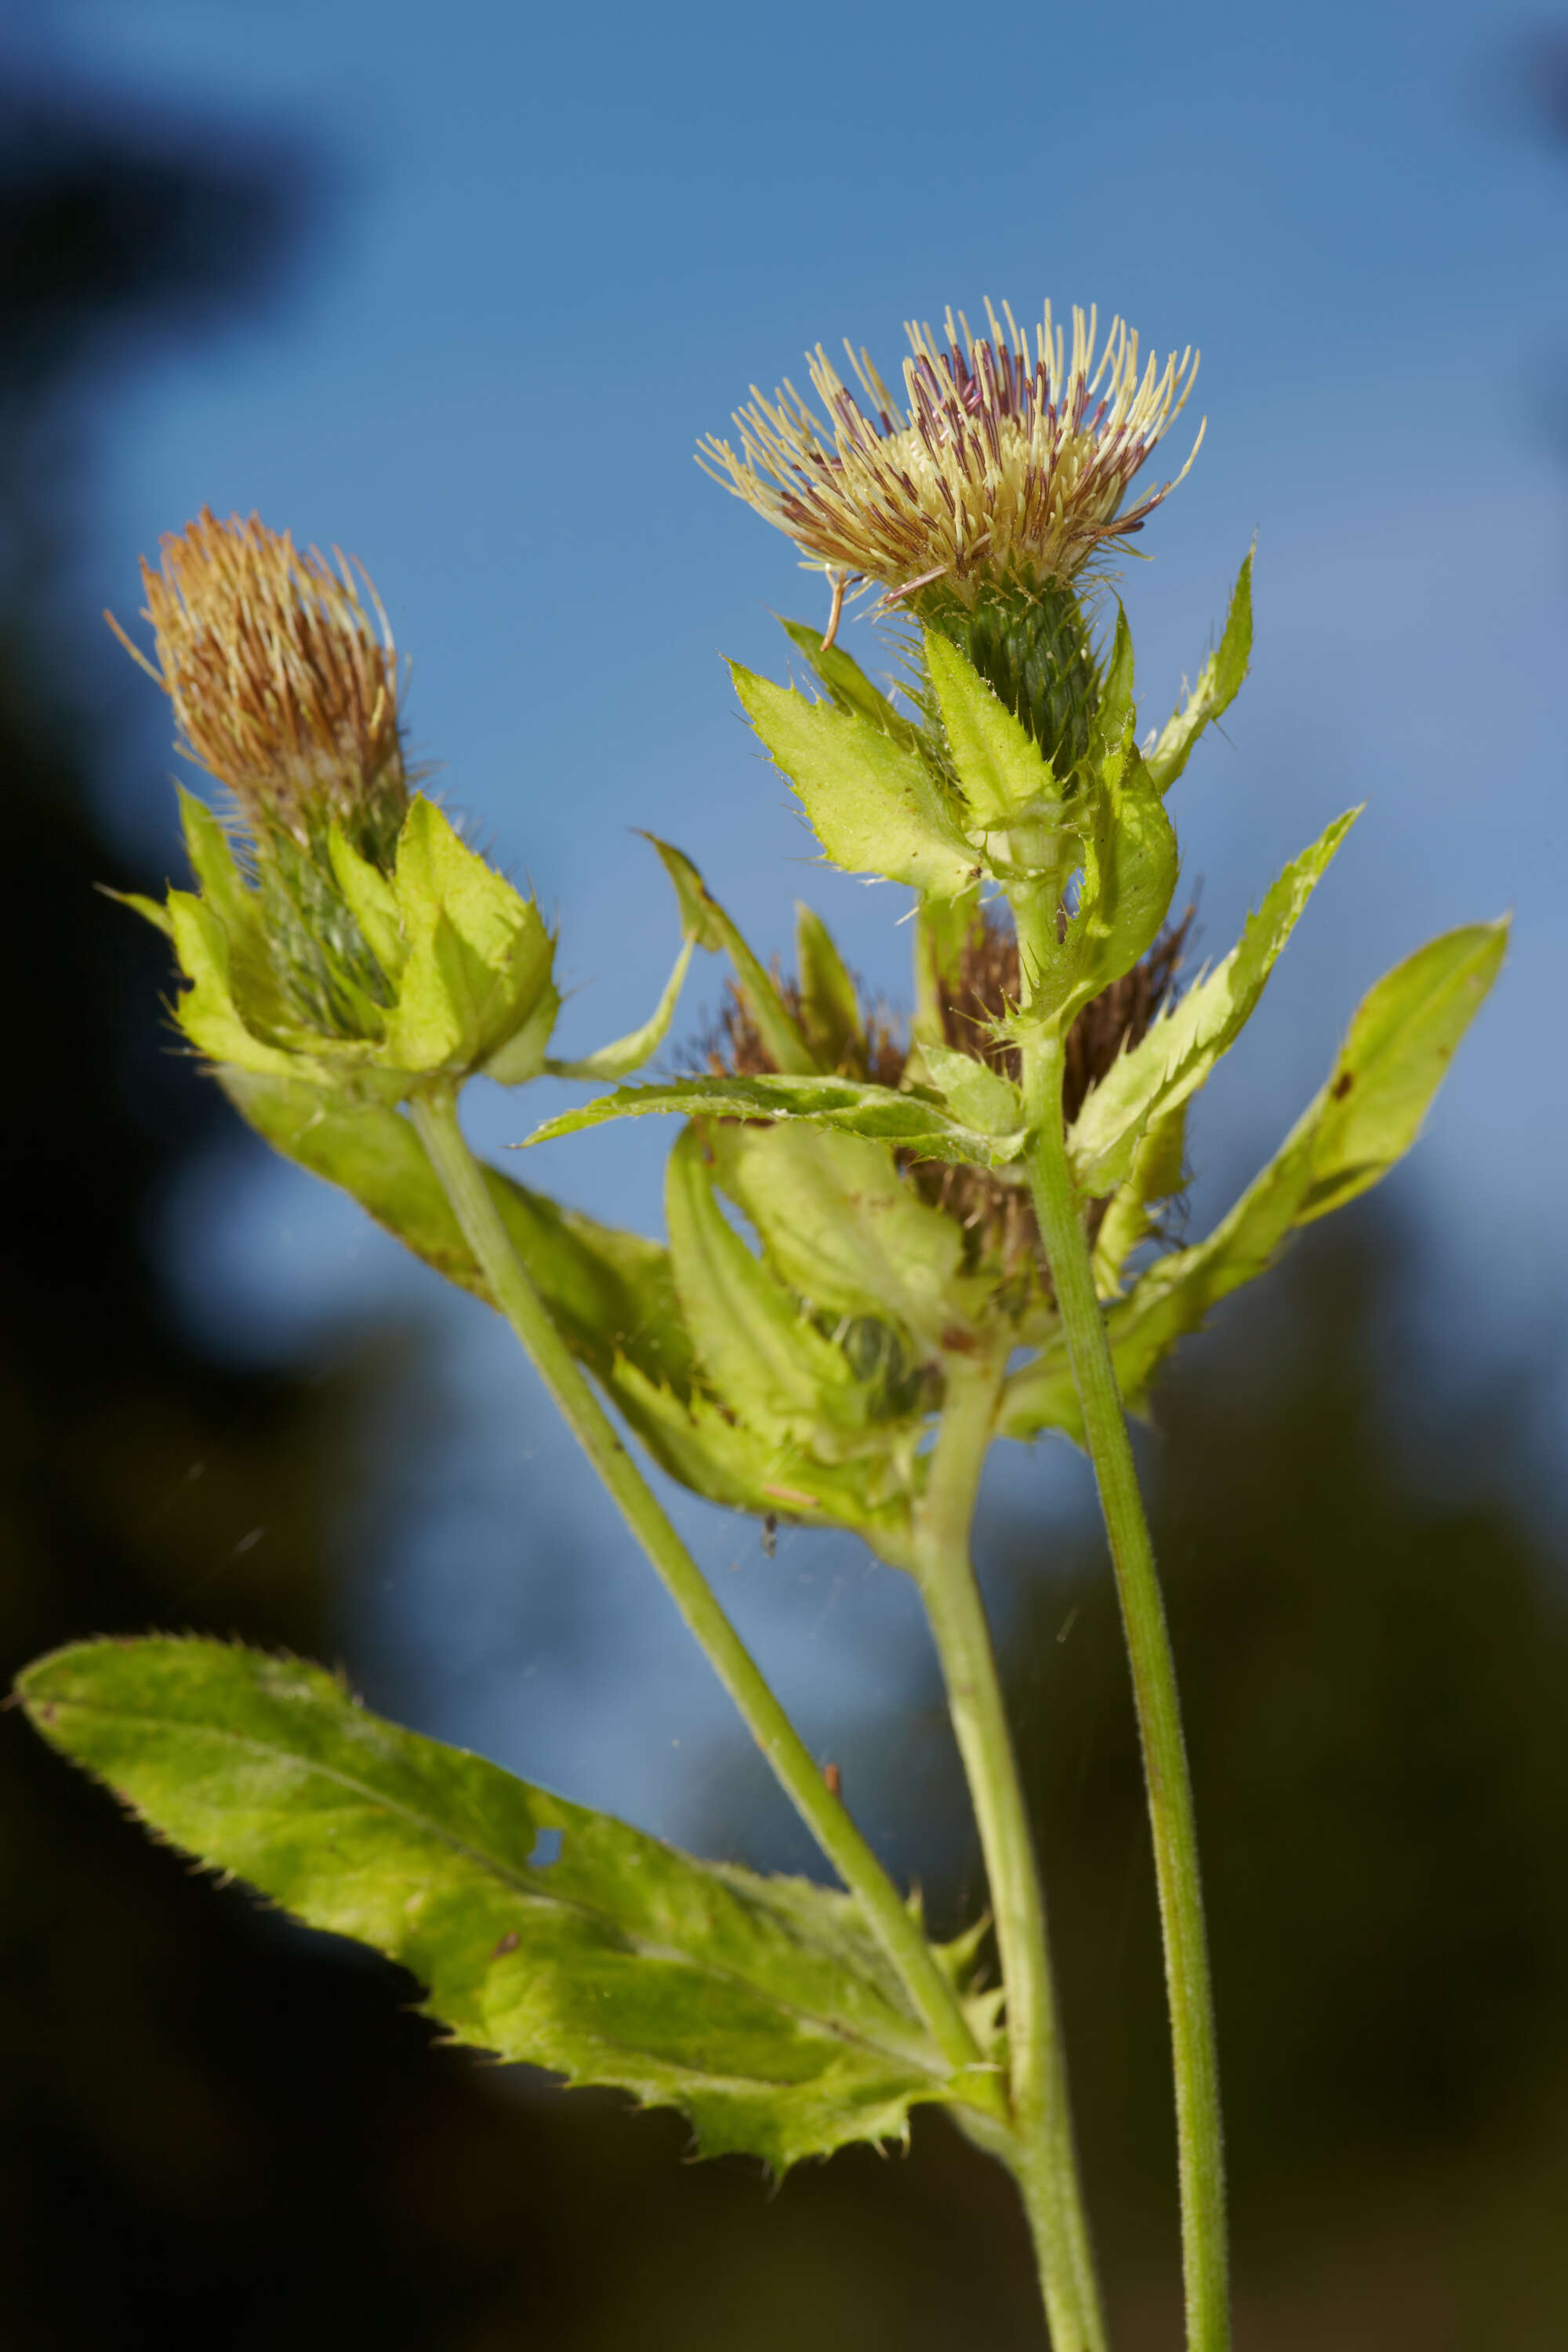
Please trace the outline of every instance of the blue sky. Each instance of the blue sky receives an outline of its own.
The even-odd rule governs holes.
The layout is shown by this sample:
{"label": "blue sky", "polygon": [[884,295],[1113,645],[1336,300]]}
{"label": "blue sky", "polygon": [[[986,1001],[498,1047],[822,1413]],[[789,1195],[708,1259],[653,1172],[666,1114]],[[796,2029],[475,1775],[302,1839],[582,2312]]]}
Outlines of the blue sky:
{"label": "blue sky", "polygon": [[[1206,445],[1125,583],[1151,718],[1200,660],[1242,554],[1258,534],[1256,672],[1226,731],[1190,770],[1177,814],[1209,951],[1219,952],[1278,866],[1352,801],[1369,806],[1199,1129],[1198,1215],[1219,1205],[1313,1088],[1360,990],[1436,927],[1514,909],[1511,965],[1401,1187],[1433,1239],[1433,1285],[1409,1312],[1430,1330],[1435,1380],[1560,1321],[1568,1269],[1557,1202],[1567,1123],[1556,972],[1568,868],[1561,724],[1568,469],[1547,421],[1568,351],[1568,161],[1531,139],[1505,70],[1510,19],[1482,5],[1028,8],[983,15],[909,0],[897,11],[550,10],[458,0],[64,0],[42,24],[16,9],[4,48],[67,71],[127,108],[181,110],[297,139],[321,157],[332,194],[307,269],[264,320],[145,373],[118,404],[80,588],[83,614],[136,604],[135,555],[204,504],[247,509],[363,557],[415,660],[412,731],[497,851],[560,914],[568,1045],[593,1043],[639,1018],[668,962],[674,923],[637,824],[689,847],[765,952],[786,944],[792,898],[808,893],[874,985],[905,992],[894,897],[811,868],[812,847],[735,718],[718,653],[783,669],[772,609],[816,614],[822,594],[784,542],[697,473],[693,440],[846,332],[896,366],[902,319],[998,299],[1121,310],[1152,346],[1199,344]],[[626,1549],[491,1332],[295,1174],[235,1151],[168,1207],[174,1267],[193,1310],[263,1347],[388,1299],[434,1316],[456,1433],[434,1484],[362,1543],[366,1647],[425,1658],[428,1719],[663,1827],[679,1814],[682,1759],[721,1719]],[[736,1578],[737,1609],[826,1723],[865,1671],[895,1677],[914,1631],[891,1580],[807,1545],[771,1578]],[[590,1738],[570,1678],[547,1675],[523,1723],[508,1547],[546,1490],[545,1541],[594,1556],[596,1689],[617,1707],[618,1738]],[[626,1222],[655,1223],[663,1139],[652,1126],[558,1148],[529,1175]],[[127,680],[124,758],[108,761],[111,823],[161,849],[168,812],[126,782],[155,767],[161,712]],[[473,1108],[475,1133],[499,1147],[532,1125],[532,1109],[497,1096]],[[753,1537],[694,1511],[704,1556],[721,1566]],[[1016,1470],[1043,1497],[1073,1486],[1061,1462]],[[804,1577],[822,1585],[833,1638],[798,1597]]]}

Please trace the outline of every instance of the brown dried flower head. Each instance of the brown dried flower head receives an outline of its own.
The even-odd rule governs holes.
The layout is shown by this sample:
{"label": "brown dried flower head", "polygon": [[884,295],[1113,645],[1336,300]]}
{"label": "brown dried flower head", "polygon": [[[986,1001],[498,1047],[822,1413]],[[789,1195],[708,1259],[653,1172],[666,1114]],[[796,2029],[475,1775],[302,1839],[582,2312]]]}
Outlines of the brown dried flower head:
{"label": "brown dried flower head", "polygon": [[838,583],[881,583],[889,604],[935,587],[969,607],[989,591],[1033,593],[1073,580],[1105,546],[1134,532],[1174,485],[1172,481],[1122,512],[1129,486],[1184,404],[1198,369],[1194,351],[1140,368],[1138,336],[1115,320],[1097,362],[1097,314],[1073,310],[1070,355],[1047,304],[1033,346],[1005,304],[1005,329],[987,302],[988,338],[974,339],[963,316],[946,313],[944,340],[925,325],[906,325],[912,355],[902,365],[906,407],[898,404],[866,352],[845,346],[866,404],[846,385],[820,345],[807,357],[812,383],[827,415],[825,422],[787,382],[771,402],[753,385],[752,403],[735,414],[742,452],[712,436],[700,446],[699,462],[717,480],[790,536]]}
{"label": "brown dried flower head", "polygon": [[408,787],[399,725],[399,666],[389,624],[367,574],[335,550],[336,568],[315,549],[297,551],[289,535],[268,530],[257,515],[221,521],[205,509],[184,532],[162,539],[160,569],[141,565],[157,660],[149,661],[110,615],[106,615],[123,645],[171,698],[182,751],[229,788],[258,844],[279,830],[306,850],[336,820],[363,853],[385,865],[405,811]]}

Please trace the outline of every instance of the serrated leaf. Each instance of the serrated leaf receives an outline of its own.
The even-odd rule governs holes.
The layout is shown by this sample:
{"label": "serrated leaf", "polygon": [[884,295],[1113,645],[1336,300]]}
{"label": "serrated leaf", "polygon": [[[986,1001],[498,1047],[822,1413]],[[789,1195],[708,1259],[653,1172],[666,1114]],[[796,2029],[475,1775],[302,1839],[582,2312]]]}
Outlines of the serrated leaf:
{"label": "serrated leaf", "polygon": [[924,1201],[900,1175],[888,1149],[861,1138],[805,1126],[718,1123],[706,1129],[716,1180],[751,1222],[771,1263],[790,1287],[828,1315],[884,1321],[907,1337],[918,1358],[934,1354],[955,1326],[962,1328],[984,1308],[984,1286],[963,1274],[963,1235],[957,1223]]}
{"label": "serrated leaf", "polygon": [[847,1895],[697,1861],[623,1824],[519,1780],[481,1759],[426,1739],[369,1714],[321,1669],[203,1640],[86,1643],[38,1661],[18,1681],[28,1717],[53,1745],[109,1782],[162,1837],[250,1885],[310,1926],[364,1942],[409,1969],[428,1990],[427,2007],[461,2042],[684,2112],[702,2153],[749,2152],[778,2169],[854,2141],[902,2138],[910,2105],[962,2094]]}
{"label": "serrated leaf", "polygon": [[1004,1165],[1019,1156],[1025,1139],[1022,1132],[992,1136],[961,1124],[932,1098],[857,1081],[822,1076],[690,1077],[621,1089],[556,1116],[526,1139],[523,1148],[621,1118],[674,1112],[689,1117],[805,1121],[840,1131],[896,1142],[929,1158],[963,1164]]}
{"label": "serrated leaf", "polygon": [[259,927],[259,911],[254,896],[239,869],[227,829],[205,802],[181,785],[176,787],[183,838],[193,874],[204,898],[232,937]]}
{"label": "serrated leaf", "polygon": [[1124,608],[1118,598],[1117,617],[1110,656],[1101,677],[1099,695],[1090,717],[1090,760],[1097,765],[1124,749],[1136,720],[1134,647]]}
{"label": "serrated leaf", "polygon": [[1068,1136],[1069,1159],[1078,1185],[1090,1198],[1102,1196],[1126,1179],[1139,1139],[1149,1120],[1179,1105],[1198,1089],[1245,1025],[1298,919],[1360,811],[1351,811],[1336,819],[1312,845],[1286,867],[1246,925],[1239,943],[1215,970],[1182,995],[1131,1051],[1122,1055],[1086,1099]]}
{"label": "serrated leaf", "polygon": [[1180,869],[1176,837],[1138,750],[1129,739],[1104,761],[1094,782],[1083,839],[1083,871],[1078,907],[1058,949],[1048,950],[1036,989],[1037,1003],[1064,1024],[1095,996],[1132,968],[1154,940],[1168,911]]}
{"label": "serrated leaf", "polygon": [[899,743],[868,718],[829,701],[816,702],[731,664],[737,693],[765,748],[793,784],[827,858],[848,872],[878,875],[940,898],[956,898],[973,887],[978,863],[929,763],[919,752]]}
{"label": "serrated leaf", "polygon": [[[651,1381],[684,1395],[691,1383],[692,1358],[665,1248],[638,1235],[606,1227],[486,1168],[485,1182],[521,1261],[574,1352],[606,1382],[617,1361],[631,1360]],[[284,1156],[350,1193],[374,1219],[447,1280],[493,1304],[411,1119],[380,1105],[349,1106],[298,1082],[224,1067],[218,1073],[226,1092],[247,1121]]]}
{"label": "serrated leaf", "polygon": [[1247,675],[1252,640],[1251,582],[1253,556],[1249,551],[1233,592],[1220,644],[1205,661],[1195,686],[1145,754],[1158,792],[1163,794],[1181,774],[1202,731],[1227,710]]}
{"label": "serrated leaf", "polygon": [[1000,830],[1058,813],[1058,789],[1054,771],[1032,737],[957,647],[935,629],[923,632],[924,656],[942,716],[958,781],[976,825],[984,831]]}
{"label": "serrated leaf", "polygon": [[261,1075],[297,1076],[301,1066],[298,1052],[258,1035],[246,1022],[235,1000],[230,936],[216,909],[194,894],[171,889],[166,904],[169,930],[183,974],[189,984],[175,1002],[175,1013],[184,1032],[199,1051],[215,1062],[235,1065]]}
{"label": "serrated leaf", "polygon": [[816,1070],[817,1063],[774,983],[726,911],[713,899],[695,865],[680,851],[652,835],[644,835],[659,857],[676,890],[684,929],[705,950],[728,952],[746,1006],[772,1060],[782,1072],[805,1075]]}
{"label": "serrated leaf", "polygon": [[796,902],[796,957],[800,1025],[818,1069],[828,1074],[866,1077],[866,1035],[855,983],[825,925],[810,907]]}
{"label": "serrated leaf", "polygon": [[684,1318],[707,1383],[725,1408],[764,1433],[804,1441],[826,1420],[866,1419],[863,1396],[857,1414],[856,1383],[845,1355],[807,1321],[798,1302],[729,1223],[713,1197],[701,1136],[689,1127],[679,1139],[667,1164],[665,1202],[672,1270]]}
{"label": "serrated leaf", "polygon": [[553,941],[536,907],[463,843],[436,804],[421,795],[413,801],[399,836],[393,885],[407,956],[388,1024],[384,1060],[409,1072],[466,1071],[499,1057],[503,1047],[551,1004]]}
{"label": "serrated leaf", "polygon": [[[1107,1314],[1106,1324],[1121,1392],[1130,1410],[1142,1410],[1156,1370],[1179,1339],[1202,1328],[1214,1306],[1270,1265],[1293,1227],[1341,1205],[1381,1179],[1413,1143],[1454,1051],[1496,976],[1506,947],[1506,923],[1467,927],[1430,942],[1378,982],[1358,1009],[1329,1080],[1277,1153],[1205,1241],[1158,1261]],[[1064,1348],[1058,1341],[1009,1380],[1000,1421],[1005,1434],[1026,1438],[1048,1426],[1081,1438],[1081,1423]]]}
{"label": "serrated leaf", "polygon": [[806,1524],[838,1525],[858,1533],[885,1562],[908,1570],[912,1562],[910,1500],[919,1493],[925,1470],[915,1455],[914,1440],[832,1462],[780,1432],[757,1429],[699,1387],[683,1399],[626,1365],[615,1368],[609,1389],[627,1422],[663,1468],[679,1482],[721,1506],[759,1516],[787,1517]]}
{"label": "serrated leaf", "polygon": [[[225,982],[236,1011],[249,1034],[264,1042],[307,1050],[312,1042],[300,1028],[282,995],[273,966],[258,893],[249,886],[238,862],[227,827],[204,802],[183,787],[178,787],[180,819],[187,856],[204,904],[223,928]],[[176,929],[166,912],[165,928],[174,940]],[[380,1017],[373,1013],[373,1028]]]}
{"label": "serrated leaf", "polygon": [[1006,1076],[969,1055],[932,1044],[921,1046],[921,1058],[933,1085],[939,1089],[955,1118],[973,1130],[997,1137],[1017,1135],[1025,1126],[1021,1092]]}
{"label": "serrated leaf", "polygon": [[900,714],[839,643],[825,647],[822,634],[803,623],[781,619],[781,626],[810,665],[838,709],[861,714],[902,747],[919,751],[923,741],[920,728]]}

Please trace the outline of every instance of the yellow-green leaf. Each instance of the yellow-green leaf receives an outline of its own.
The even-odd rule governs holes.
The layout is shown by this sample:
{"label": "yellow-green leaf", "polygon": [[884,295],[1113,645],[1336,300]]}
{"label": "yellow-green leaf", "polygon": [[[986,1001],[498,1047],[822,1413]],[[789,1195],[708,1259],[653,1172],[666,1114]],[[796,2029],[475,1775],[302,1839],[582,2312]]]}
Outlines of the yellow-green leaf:
{"label": "yellow-green leaf", "polygon": [[1247,673],[1252,642],[1251,582],[1253,557],[1250,551],[1243,565],[1230,601],[1226,626],[1219,646],[1207,656],[1195,685],[1147,751],[1147,761],[1158,790],[1163,794],[1181,774],[1202,731],[1220,718],[1235,698]]}
{"label": "yellow-green leaf", "polygon": [[1058,785],[1052,767],[1020,720],[1010,711],[962,653],[936,630],[924,631],[924,656],[942,715],[958,780],[976,825],[984,831],[998,830],[1058,813]]}
{"label": "yellow-green leaf", "polygon": [[879,875],[941,898],[955,898],[972,887],[978,862],[929,763],[918,751],[900,744],[859,711],[810,699],[735,665],[731,670],[738,694],[765,748],[794,785],[828,859],[849,872]]}
{"label": "yellow-green leaf", "polygon": [[779,2170],[856,2140],[902,2139],[910,2105],[963,2095],[847,1895],[693,1859],[666,1843],[370,1714],[320,1667],[211,1642],[169,1639],[84,1643],[37,1661],[17,1685],[30,1720],[53,1745],[109,1783],[156,1832],[215,1869],[237,1875],[310,1926],[363,1942],[405,1967],[428,1991],[427,2010],[464,2042],[686,2114],[701,2153],[749,2152]]}

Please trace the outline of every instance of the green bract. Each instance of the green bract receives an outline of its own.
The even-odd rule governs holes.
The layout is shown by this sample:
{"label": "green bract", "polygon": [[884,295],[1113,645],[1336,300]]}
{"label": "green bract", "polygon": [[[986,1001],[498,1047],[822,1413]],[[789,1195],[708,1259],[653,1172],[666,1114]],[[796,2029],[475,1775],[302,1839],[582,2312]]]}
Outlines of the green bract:
{"label": "green bract", "polygon": [[185,793],[181,815],[198,892],[170,891],[165,907],[136,902],[172,939],[187,987],[174,1010],[191,1045],[215,1063],[256,1076],[292,1079],[328,1092],[394,1103],[426,1078],[485,1073],[510,1085],[538,1074],[560,1004],[552,979],[553,940],[535,906],[464,844],[436,803],[416,796],[401,828],[390,876],[363,859],[336,827],[330,837],[336,934],[352,938],[361,979],[343,957],[332,975],[336,999],[347,1008],[341,1032],[306,1024],[291,1005],[282,961],[295,946],[270,919],[267,896],[245,874],[224,827],[202,803]]}
{"label": "green bract", "polygon": [[927,758],[858,709],[831,700],[816,702],[734,665],[731,671],[738,694],[765,748],[793,783],[828,859],[844,868],[910,885],[929,896],[951,898],[969,890],[983,867]]}
{"label": "green bract", "polygon": [[[106,1780],[153,1830],[214,1868],[237,1874],[309,1925],[363,1941],[406,1967],[428,1991],[427,2010],[461,2042],[685,2113],[701,2155],[749,2152],[779,2171],[856,2140],[903,2140],[912,2104],[963,2101],[967,2086],[937,2048],[848,1896],[800,1881],[697,1861],[622,1823],[526,1784],[480,1759],[417,1736],[370,1714],[321,1668],[208,1641],[89,1643],[39,1660],[17,1685],[31,1719],[54,1745]],[[984,2051],[994,2057],[996,1996],[973,1993],[973,1937],[939,1953]]]}
{"label": "green bract", "polygon": [[1247,675],[1252,642],[1251,576],[1253,557],[1249,553],[1242,567],[1232,598],[1220,644],[1205,663],[1194,688],[1157,736],[1145,746],[1146,759],[1158,789],[1163,793],[1181,774],[1202,731],[1227,710]]}

